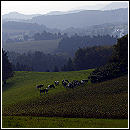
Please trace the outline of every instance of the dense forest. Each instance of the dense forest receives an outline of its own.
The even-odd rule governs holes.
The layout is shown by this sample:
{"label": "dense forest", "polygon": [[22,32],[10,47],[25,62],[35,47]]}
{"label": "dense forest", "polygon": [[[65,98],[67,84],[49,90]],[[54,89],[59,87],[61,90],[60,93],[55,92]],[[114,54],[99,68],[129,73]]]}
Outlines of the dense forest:
{"label": "dense forest", "polygon": [[82,48],[88,46],[88,47],[97,46],[114,45],[116,43],[117,37],[114,37],[109,35],[99,36],[101,35],[91,37],[89,36],[80,36],[76,34],[70,37],[67,36],[62,39],[59,44],[58,49],[59,52],[63,52],[68,53],[73,56],[74,55],[76,50],[82,47]]}
{"label": "dense forest", "polygon": [[[30,52],[21,54],[14,52],[8,52],[8,55],[9,59],[13,65],[13,70],[20,71],[35,71],[42,72],[51,71],[55,71],[57,67],[59,68],[64,64],[66,63],[66,59],[65,57],[61,55],[57,55],[45,54],[43,52],[37,51],[35,52]],[[58,69],[57,71],[59,71]]]}
{"label": "dense forest", "polygon": [[63,72],[64,71],[75,70],[81,70],[90,69],[98,67],[102,65],[105,65],[109,60],[113,50],[113,47],[111,46],[94,46],[92,47],[88,47],[80,48],[76,51],[75,55],[72,59],[70,58],[68,59],[67,64],[62,67]]}
{"label": "dense forest", "polygon": [[81,48],[77,50],[73,59],[71,58],[67,58],[67,57],[63,55],[45,54],[42,52],[38,51],[34,52],[30,52],[22,54],[21,54],[14,52],[8,52],[8,56],[13,65],[13,70],[20,71],[26,70],[27,71],[38,71],[42,72],[51,71],[66,71],[77,70],[88,69],[98,67],[105,64],[109,59],[109,57],[112,53],[112,47],[102,46],[93,46],[95,47],[91,47]]}

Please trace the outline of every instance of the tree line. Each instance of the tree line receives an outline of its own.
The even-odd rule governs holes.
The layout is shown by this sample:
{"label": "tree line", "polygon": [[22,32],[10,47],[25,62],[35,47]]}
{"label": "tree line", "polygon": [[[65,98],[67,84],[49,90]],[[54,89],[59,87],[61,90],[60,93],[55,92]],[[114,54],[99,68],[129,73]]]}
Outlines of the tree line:
{"label": "tree line", "polygon": [[67,60],[65,56],[64,55],[50,54],[46,54],[42,52],[38,51],[34,51],[36,52],[31,52],[20,54],[21,53],[12,52],[8,52],[8,57],[11,63],[12,63],[13,69],[15,71],[30,71],[45,72],[49,72],[60,71],[61,66],[65,64]]}
{"label": "tree line", "polygon": [[45,31],[41,32],[42,33],[38,32],[33,34],[34,35],[25,34],[21,34],[20,38],[19,36],[18,36],[14,38],[8,38],[4,41],[7,43],[20,42],[28,41],[32,40],[30,41],[44,40],[53,40],[62,38],[67,37],[67,34],[65,33],[61,34],[60,32],[58,33],[53,33]]}
{"label": "tree line", "polygon": [[102,65],[104,65],[108,62],[113,50],[113,47],[111,46],[95,46],[91,47],[88,47],[80,48],[76,51],[74,56],[73,58],[69,58],[66,64],[62,67],[62,71],[68,71],[81,70],[90,69],[98,67]]}
{"label": "tree line", "polygon": [[62,35],[59,31],[58,35],[57,33],[53,33],[55,34],[48,32],[44,31],[41,33],[36,33],[31,37],[35,40],[51,40],[58,39],[62,37]]}
{"label": "tree line", "polygon": [[111,56],[113,48],[111,47],[113,46],[92,46],[94,47],[89,47],[79,48],[75,53],[75,55],[76,56],[67,58],[67,57],[63,55],[53,54],[46,54],[42,52],[38,51],[34,52],[30,52],[21,54],[14,52],[8,52],[8,56],[10,61],[12,62],[13,70],[16,71],[32,71],[45,72],[64,71],[68,71],[81,70],[95,68],[105,64],[108,62],[110,56]]}

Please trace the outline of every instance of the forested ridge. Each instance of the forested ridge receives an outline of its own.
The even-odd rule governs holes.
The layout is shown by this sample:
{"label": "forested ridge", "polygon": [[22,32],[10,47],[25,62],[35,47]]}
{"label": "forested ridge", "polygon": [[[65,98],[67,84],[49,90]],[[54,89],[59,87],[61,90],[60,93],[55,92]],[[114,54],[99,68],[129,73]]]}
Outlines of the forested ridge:
{"label": "forested ridge", "polygon": [[[116,43],[116,38],[108,35],[104,36],[95,36],[91,37],[87,36],[78,36],[76,33],[74,36],[70,37],[64,34],[63,38],[62,39],[59,44],[58,48],[55,50],[53,54],[47,54],[41,51],[27,52],[22,54],[14,52],[8,52],[8,54],[9,58],[13,65],[13,69],[19,71],[17,70],[23,71],[21,70],[41,71],[41,72],[52,71],[56,70],[59,71],[65,71],[80,70],[94,68],[98,67],[105,64],[109,59],[109,58],[112,53],[112,45]],[[42,33],[41,36],[42,38]]]}
{"label": "forested ridge", "polygon": [[101,36],[102,35],[94,36],[80,36],[76,34],[70,37],[65,37],[61,40],[59,44],[58,51],[63,52],[69,53],[70,55],[74,55],[75,51],[77,51],[77,49],[85,47],[100,46],[106,46],[104,45],[109,46],[114,45],[116,43],[117,37],[114,37],[109,35],[105,35]]}

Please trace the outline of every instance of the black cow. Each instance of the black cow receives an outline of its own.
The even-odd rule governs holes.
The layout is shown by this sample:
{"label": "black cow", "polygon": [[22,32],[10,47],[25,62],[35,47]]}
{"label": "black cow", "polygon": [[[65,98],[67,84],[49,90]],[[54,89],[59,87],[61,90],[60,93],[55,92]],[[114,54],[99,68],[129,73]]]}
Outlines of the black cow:
{"label": "black cow", "polygon": [[65,79],[66,82],[69,83],[69,81]]}
{"label": "black cow", "polygon": [[65,88],[68,83],[66,81],[62,80],[62,84]]}
{"label": "black cow", "polygon": [[89,81],[87,80],[81,80],[86,83]]}
{"label": "black cow", "polygon": [[35,87],[37,88],[41,88],[45,85],[42,84],[37,86]]}
{"label": "black cow", "polygon": [[76,80],[74,80],[73,79],[72,84],[75,86],[73,87],[80,86],[81,82],[80,84],[80,81]]}
{"label": "black cow", "polygon": [[53,85],[48,85],[48,90],[50,88],[54,88],[56,87],[52,84]]}
{"label": "black cow", "polygon": [[44,90],[40,90],[40,96],[42,92],[43,93],[45,93],[43,94],[48,93],[48,89],[42,89]]}
{"label": "black cow", "polygon": [[74,88],[74,84],[72,83],[67,83],[69,84],[65,87],[68,88]]}

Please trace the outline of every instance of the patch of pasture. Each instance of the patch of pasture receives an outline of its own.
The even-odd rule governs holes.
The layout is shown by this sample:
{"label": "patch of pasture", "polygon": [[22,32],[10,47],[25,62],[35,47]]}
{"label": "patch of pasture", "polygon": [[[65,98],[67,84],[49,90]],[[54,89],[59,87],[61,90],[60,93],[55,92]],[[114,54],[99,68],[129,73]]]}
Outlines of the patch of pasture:
{"label": "patch of pasture", "polygon": [[[41,84],[45,80],[44,84],[49,82],[50,84],[55,80],[59,79],[66,78],[71,81],[72,77],[72,73],[73,75],[73,79],[82,79],[86,74],[86,78],[87,78],[87,74],[92,70],[88,70],[85,75],[85,71],[73,72],[57,72],[53,73],[49,72],[44,73],[40,73],[24,72],[17,72],[18,76],[16,76],[18,81],[20,82],[20,76],[21,73],[25,75],[26,77],[27,83],[24,83],[29,84],[25,87],[22,82],[18,84],[22,87],[18,87],[18,91],[15,86],[3,91],[3,96],[4,94],[2,101],[4,101],[2,104],[2,111],[3,116],[31,116],[62,117],[69,117],[73,118],[77,117],[84,118],[104,118],[123,119],[127,119],[128,117],[128,76],[123,76],[116,79],[111,80],[100,83],[95,84],[91,84],[89,83],[81,87],[76,88],[72,89],[66,89],[60,85],[55,88],[56,89],[51,89],[49,93],[44,95],[44,94],[40,96],[39,89],[38,91],[35,87],[36,86],[30,85],[34,87],[27,87],[32,80],[32,85],[39,76],[39,81]],[[24,93],[25,89],[27,91]],[[17,94],[12,92],[17,92]],[[15,94],[18,95],[14,97]],[[10,96],[12,93],[12,97]],[[30,79],[30,76],[27,75],[31,75]],[[79,76],[82,75],[81,77]]]}
{"label": "patch of pasture", "polygon": [[7,85],[5,86],[3,86],[2,99],[2,103],[3,109],[5,105],[7,107],[8,105],[15,104],[19,102],[25,102],[27,101],[36,99],[40,97],[40,93],[39,89],[36,88],[36,85],[43,84],[44,84],[44,87],[42,88],[47,88],[48,85],[53,84],[54,84],[55,79],[57,82],[57,80],[60,81],[60,84],[54,89],[50,89],[48,93],[48,95],[43,95],[44,97],[49,96],[62,91],[66,91],[66,89],[62,86],[61,81],[64,79],[67,79],[71,81],[74,79],[81,80],[81,79],[85,79],[87,78],[89,74],[92,70],[85,70],[83,71],[62,72],[35,72],[23,71],[15,72],[15,73],[14,77],[10,78],[7,82]]}
{"label": "patch of pasture", "polygon": [[71,118],[53,117],[37,117],[15,116],[3,116],[2,119],[2,128],[128,128],[128,120],[126,119],[99,119],[75,118]]}
{"label": "patch of pasture", "polygon": [[55,39],[57,40],[45,40],[33,41],[29,41],[21,42],[13,43],[3,44],[3,47],[5,50],[18,52],[21,53],[25,53],[29,51],[41,51],[47,53],[49,53],[53,51],[58,47],[60,39]]}
{"label": "patch of pasture", "polygon": [[[60,72],[16,72],[14,77],[8,80],[6,88],[3,88],[2,95],[2,123],[4,128],[127,128],[128,126],[128,75],[127,75],[111,80],[100,83],[92,84],[90,82],[84,86],[72,89],[65,89],[61,84],[61,79],[67,79],[70,81],[75,80],[87,79],[89,73],[93,70],[82,70],[84,71]],[[58,81],[56,80],[60,81],[60,85],[53,88],[49,90],[48,94],[40,94],[39,90],[35,86],[39,84],[44,84],[45,89],[49,84],[54,84],[54,81]]]}

